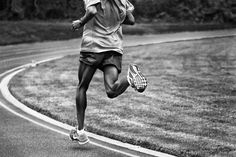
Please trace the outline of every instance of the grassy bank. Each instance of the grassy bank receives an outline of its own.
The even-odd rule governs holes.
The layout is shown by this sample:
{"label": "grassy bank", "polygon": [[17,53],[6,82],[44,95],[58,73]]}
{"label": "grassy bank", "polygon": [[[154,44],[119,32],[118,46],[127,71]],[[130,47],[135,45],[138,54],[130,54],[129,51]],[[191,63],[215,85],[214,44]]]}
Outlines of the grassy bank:
{"label": "grassy bank", "polygon": [[[86,126],[89,131],[123,141],[142,146],[148,148],[173,154],[178,156],[223,157],[232,157],[236,155],[236,136],[235,132],[236,126],[235,102],[236,66],[235,46],[236,37],[226,38],[210,39],[184,42],[168,43],[126,48],[126,55],[124,56],[122,77],[125,77],[128,64],[132,62],[141,65],[141,68],[148,78],[149,84],[146,92],[139,94],[130,89],[118,98],[110,100],[106,96],[103,85],[103,76],[101,72],[97,71],[88,90],[88,107],[86,113]],[[69,56],[62,59],[40,65],[36,68],[32,68],[18,75],[11,82],[10,89],[15,96],[31,107],[54,118],[70,124],[75,125],[76,123],[74,99],[77,80],[78,56]]]}
{"label": "grassy bank", "polygon": [[[76,38],[80,37],[82,33],[81,30],[76,32],[71,31],[70,24],[69,22],[47,21],[0,21],[1,36],[0,41],[0,45],[16,44],[20,43],[33,42],[38,42],[56,40],[64,40],[69,39]],[[129,26],[124,26],[124,33],[132,35],[137,34],[135,35],[149,34],[166,33],[171,32],[190,31],[205,30],[222,29],[231,28],[235,28],[236,25],[222,24],[202,24],[180,23],[175,24],[161,23],[153,23],[151,24],[137,24],[131,27]]]}

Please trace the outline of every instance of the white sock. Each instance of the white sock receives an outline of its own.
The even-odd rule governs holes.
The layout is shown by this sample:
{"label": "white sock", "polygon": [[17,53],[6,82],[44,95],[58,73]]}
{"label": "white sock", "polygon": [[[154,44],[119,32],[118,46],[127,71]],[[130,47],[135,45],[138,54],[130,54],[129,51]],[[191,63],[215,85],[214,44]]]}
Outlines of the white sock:
{"label": "white sock", "polygon": [[77,129],[77,133],[80,134],[84,133],[84,129],[80,130]]}

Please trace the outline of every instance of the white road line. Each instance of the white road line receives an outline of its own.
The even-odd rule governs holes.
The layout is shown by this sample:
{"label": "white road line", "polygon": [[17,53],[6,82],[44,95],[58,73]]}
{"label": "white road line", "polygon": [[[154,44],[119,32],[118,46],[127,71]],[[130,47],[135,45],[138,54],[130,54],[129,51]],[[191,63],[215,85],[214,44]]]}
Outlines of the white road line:
{"label": "white road line", "polygon": [[[17,60],[20,60],[33,57],[39,57],[47,55],[46,53],[42,53],[38,54],[32,54],[28,56],[23,56],[15,58],[4,59],[0,61],[2,62],[9,62]],[[60,53],[62,53],[63,52],[65,55],[69,53],[72,55],[78,53],[78,50],[70,49],[66,50],[68,51],[52,51],[53,52],[49,54],[52,55],[54,55]]]}
{"label": "white road line", "polygon": [[[5,73],[1,73],[0,76],[1,77],[16,70],[29,67],[32,66],[32,63],[28,63],[28,64],[23,65],[12,69],[4,72]],[[60,56],[52,58],[47,59],[42,61],[39,61],[35,64],[40,64],[45,62],[49,62],[50,61],[59,59],[65,57],[63,56],[60,55]]]}
{"label": "white road line", "polygon": [[[1,77],[16,70],[19,70],[9,75],[5,78],[3,80],[0,84],[0,88],[2,93],[7,100],[12,103],[16,106],[20,108],[27,113],[45,121],[52,124],[65,129],[70,130],[73,128],[72,126],[56,121],[29,108],[24,105],[14,98],[10,93],[7,86],[11,78],[15,75],[21,71],[25,70],[25,67],[32,66],[34,66],[32,64],[28,64],[21,66],[0,74],[0,78]],[[174,156],[154,151],[140,147],[114,140],[94,134],[87,132],[89,136],[98,140],[125,148],[139,152],[155,156],[166,157],[174,157]],[[169,42],[192,40],[208,38],[225,37],[230,36],[234,36],[235,34],[228,35],[230,34],[222,35],[223,34],[217,35],[211,35],[207,34],[209,35],[198,37],[190,37],[179,39],[172,39],[174,40],[169,39],[161,41],[150,43],[148,44],[155,44]],[[19,116],[23,118],[36,124],[46,128],[64,135],[68,136],[68,134],[37,122],[22,115],[16,112],[5,105],[1,102],[0,101],[0,105],[4,107],[4,108],[18,116]],[[93,142],[89,142],[94,145],[126,155],[133,157],[137,156],[127,153],[107,147]],[[60,58],[64,56],[60,56],[60,57],[48,59],[49,60],[45,60],[35,63],[38,64]],[[130,46],[135,46],[135,45],[128,45],[125,47]]]}
{"label": "white road line", "polygon": [[[31,119],[16,112],[5,105],[1,102],[0,101],[0,105],[7,110],[16,115],[35,124],[45,128],[61,134],[69,137],[67,133],[60,131],[56,129],[53,129],[53,128],[46,125],[44,125],[41,123],[35,121]],[[90,141],[91,144],[105,149],[110,150],[114,152],[115,152],[126,155],[127,156],[134,157],[138,157],[140,156],[132,155],[132,154],[121,151],[107,147]]]}
{"label": "white road line", "polygon": [[[5,98],[10,102],[14,104],[17,107],[21,109],[25,112],[36,117],[52,124],[56,126],[58,126],[68,130],[68,131],[72,129],[73,127],[62,123],[54,120],[31,109],[22,104],[15,99],[14,98],[10,93],[7,86],[10,79],[9,78],[20,72],[24,70],[25,69],[21,69],[9,75],[5,78],[3,80],[0,84],[0,90]],[[35,124],[53,131],[69,137],[68,134],[68,133],[63,132],[38,122],[20,114],[8,107],[1,102],[0,101],[0,105],[12,113]],[[94,142],[89,142],[92,144],[105,149],[122,154],[123,154],[130,157],[140,157],[135,155],[121,151],[105,146],[102,145]],[[90,133],[89,136],[91,135]]]}
{"label": "white road line", "polygon": [[[45,121],[51,124],[65,129],[69,131],[70,130],[75,127],[73,127],[64,123],[62,123],[46,116],[39,113],[27,107],[12,96],[8,88],[9,81],[18,73],[26,69],[25,67],[29,66],[32,64],[28,64],[24,66],[20,66],[22,67],[21,69],[17,68],[14,69],[16,69],[20,69],[16,71],[8,75],[4,78],[0,84],[0,89],[4,97],[10,102],[25,112],[36,117]],[[139,146],[135,146],[127,143],[125,143],[111,139],[88,132],[87,131],[88,136],[106,143],[121,147],[121,148],[125,148],[130,150],[135,151],[149,155],[160,157],[174,157],[174,156],[159,152],[143,148]],[[92,142],[90,142],[90,143],[103,148],[129,156],[133,157],[137,157],[135,155],[121,151],[111,148]],[[19,117],[21,117],[28,120],[33,122],[36,124],[54,131],[62,134],[65,135],[65,133],[58,130],[53,129],[48,126],[41,124],[22,115]],[[38,62],[35,64],[38,64],[57,59],[62,57],[58,57],[56,58],[50,59]],[[4,107],[13,113],[17,115],[19,115],[19,113],[17,113],[9,108],[5,106]],[[8,71],[4,73],[9,73],[13,71],[14,70],[10,70],[10,72]],[[1,103],[2,107],[4,104]]]}
{"label": "white road line", "polygon": [[[0,74],[0,77],[19,69],[21,69],[9,75],[5,78],[3,80],[0,85],[0,86],[2,93],[7,100],[23,110],[25,112],[45,121],[52,124],[65,129],[70,130],[73,128],[73,127],[64,123],[59,122],[46,116],[39,113],[27,107],[23,104],[22,104],[11,95],[9,91],[7,86],[11,78],[18,73],[23,70],[25,70],[25,67],[32,66],[34,65],[30,64],[27,64],[22,66],[21,66]],[[168,157],[174,157],[174,156],[159,152],[151,150],[125,143],[111,139],[101,136],[87,132],[89,136],[98,140],[125,148],[139,152],[155,156]],[[195,40],[209,38],[225,37],[229,36],[233,36],[236,34],[229,34],[221,35],[223,34],[212,35],[206,34],[208,35],[204,35],[195,37],[189,37],[177,39],[168,39],[161,41],[148,43],[151,44],[155,44],[169,42],[185,41],[190,40]],[[23,118],[33,122],[39,125],[54,131],[62,134],[68,136],[67,134],[58,130],[54,129],[42,124],[32,120],[17,113],[6,106],[2,103],[0,102],[1,105],[13,113]],[[124,154],[125,152],[122,152],[96,143],[90,142],[91,143],[100,147]],[[41,63],[46,62],[64,57],[62,56],[54,58],[53,58],[46,60],[41,61],[36,63],[36,64],[40,64]],[[132,156],[134,155],[128,153],[124,155]],[[128,45],[125,47],[130,46],[135,46],[135,45]],[[140,44],[136,44],[136,46],[139,45]]]}

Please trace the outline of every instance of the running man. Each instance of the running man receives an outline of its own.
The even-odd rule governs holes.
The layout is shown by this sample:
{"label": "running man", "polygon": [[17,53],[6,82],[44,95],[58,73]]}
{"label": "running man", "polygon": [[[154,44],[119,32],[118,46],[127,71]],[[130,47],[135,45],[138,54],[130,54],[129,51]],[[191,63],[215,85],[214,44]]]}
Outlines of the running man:
{"label": "running man", "polygon": [[79,81],[76,93],[76,105],[78,126],[74,129],[71,130],[70,135],[71,140],[78,141],[81,145],[90,142],[84,130],[84,124],[85,112],[87,105],[87,100],[86,93],[93,76],[97,69],[102,70],[104,75],[104,83],[107,95],[110,98],[115,98],[121,94],[130,86],[139,92],[143,92],[147,86],[147,81],[140,71],[137,65],[130,65],[128,71],[127,78],[118,79],[121,69],[123,49],[122,43],[123,39],[122,28],[122,24],[132,25],[136,22],[132,13],[134,9],[133,5],[127,0],[84,0],[86,12],[84,16],[80,19],[72,22],[72,26],[74,30],[78,30],[79,28],[84,27],[80,55],[80,64],[78,72],[78,77]]}

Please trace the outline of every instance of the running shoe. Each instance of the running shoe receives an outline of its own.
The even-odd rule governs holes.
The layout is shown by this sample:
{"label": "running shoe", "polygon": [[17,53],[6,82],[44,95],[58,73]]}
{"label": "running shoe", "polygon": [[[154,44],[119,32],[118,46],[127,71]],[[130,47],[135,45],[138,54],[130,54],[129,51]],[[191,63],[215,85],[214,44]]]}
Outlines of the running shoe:
{"label": "running shoe", "polygon": [[69,136],[72,141],[76,141],[81,145],[85,144],[89,142],[89,138],[88,137],[84,131],[85,130],[79,131],[78,131],[76,127],[74,130],[73,128],[70,132]]}
{"label": "running shoe", "polygon": [[130,65],[128,70],[127,79],[131,87],[135,89],[135,90],[139,92],[143,92],[146,89],[147,85],[147,80],[144,76],[140,71],[137,65],[133,64],[135,65]]}

